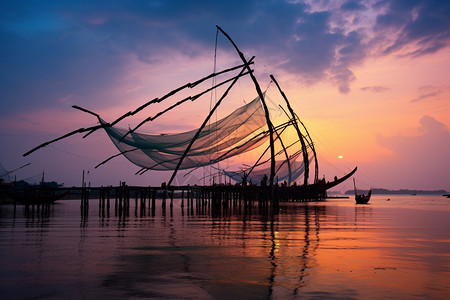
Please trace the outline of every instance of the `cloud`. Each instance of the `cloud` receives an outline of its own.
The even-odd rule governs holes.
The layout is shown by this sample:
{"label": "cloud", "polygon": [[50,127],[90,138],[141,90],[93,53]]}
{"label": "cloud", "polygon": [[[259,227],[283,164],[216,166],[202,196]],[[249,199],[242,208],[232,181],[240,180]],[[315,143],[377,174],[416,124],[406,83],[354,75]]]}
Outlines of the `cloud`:
{"label": "cloud", "polygon": [[340,8],[343,10],[356,11],[365,10],[366,8],[366,6],[362,3],[359,1],[348,1],[344,3],[343,3]]}
{"label": "cloud", "polygon": [[338,87],[340,92],[345,94],[346,93],[350,92],[350,82],[354,81],[356,78],[351,70],[347,68],[343,67],[337,67],[333,69],[332,70],[331,81],[335,83]]}
{"label": "cloud", "polygon": [[360,88],[363,91],[368,91],[378,93],[384,92],[390,89],[389,87],[381,86],[368,86]]}
{"label": "cloud", "polygon": [[381,146],[391,150],[393,152],[392,161],[384,161],[384,179],[399,183],[406,188],[443,187],[448,187],[448,178],[450,178],[450,162],[448,158],[448,153],[441,149],[450,149],[450,132],[446,126],[431,116],[424,116],[420,119],[419,135],[407,136],[400,134],[394,136],[386,137],[378,136],[377,143]]}
{"label": "cloud", "polygon": [[[382,1],[385,5],[386,11],[377,17],[375,28],[379,34],[383,34],[384,32],[395,33],[390,44],[385,47],[384,54],[396,52],[405,51],[402,55],[419,56],[434,53],[443,48],[448,46],[450,42],[450,6],[450,2],[445,0],[393,1]],[[412,51],[409,47],[413,47]]]}
{"label": "cloud", "polygon": [[420,93],[419,96],[409,101],[412,102],[417,102],[422,101],[426,99],[435,98],[444,93],[446,89],[447,88],[442,87],[428,86],[423,86],[419,88],[418,91]]}
{"label": "cloud", "polygon": [[430,92],[432,93],[422,94],[418,97],[414,99],[413,99],[409,102],[416,102],[421,101],[428,98],[432,98],[440,94],[440,92]]}
{"label": "cloud", "polygon": [[[8,102],[0,114],[8,115],[19,110],[53,105],[68,94],[73,95],[71,100],[81,105],[96,99],[106,99],[111,105],[122,100],[113,93],[120,85],[131,54],[144,64],[169,64],[172,59],[170,55],[182,55],[189,59],[210,53],[214,43],[215,24],[220,25],[231,35],[245,53],[254,54],[266,61],[297,75],[309,84],[328,78],[343,92],[348,92],[354,77],[351,68],[355,61],[360,61],[365,56],[361,39],[356,31],[348,33],[341,29],[330,27],[331,11],[312,11],[308,4],[300,2],[235,1],[217,2],[191,1],[161,1],[135,2],[47,1],[43,3],[30,2],[25,6],[11,1],[6,3],[0,13],[0,32],[2,67],[0,86],[3,94],[2,101]],[[222,38],[220,46],[235,51]]]}
{"label": "cloud", "polygon": [[[231,35],[244,53],[257,56],[259,61],[294,75],[308,85],[323,80],[333,83],[341,93],[351,92],[351,85],[356,79],[352,68],[363,63],[373,49],[384,48],[384,54],[396,52],[413,56],[429,54],[448,46],[450,35],[450,4],[446,1],[380,1],[374,6],[372,1],[237,1],[198,1],[63,1],[25,2],[9,1],[3,2],[0,12],[0,53],[2,69],[0,76],[1,101],[6,103],[0,114],[7,115],[24,109],[51,106],[68,95],[73,95],[70,100],[79,104],[106,101],[110,104],[116,104],[124,100],[117,93],[123,83],[123,75],[129,68],[129,56],[136,57],[139,62],[151,66],[156,64],[176,68],[171,64],[174,56],[184,56],[187,60],[210,55],[214,44],[215,24],[219,25]],[[219,46],[230,51],[238,59],[230,44],[221,37]]]}

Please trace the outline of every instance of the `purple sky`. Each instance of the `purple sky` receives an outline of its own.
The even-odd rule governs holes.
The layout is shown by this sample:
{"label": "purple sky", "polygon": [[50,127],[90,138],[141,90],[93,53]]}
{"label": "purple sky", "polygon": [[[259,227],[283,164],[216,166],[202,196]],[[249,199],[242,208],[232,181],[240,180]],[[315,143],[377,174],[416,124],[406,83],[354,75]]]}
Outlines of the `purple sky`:
{"label": "purple sky", "polygon": [[[385,1],[4,1],[0,1],[0,55],[2,71],[0,75],[1,106],[0,115],[0,164],[8,171],[30,162],[30,166],[14,173],[18,179],[37,177],[44,171],[48,180],[56,180],[69,185],[80,185],[83,170],[89,171],[88,179],[94,185],[117,184],[121,179],[133,184],[158,184],[169,179],[170,174],[154,172],[139,176],[133,174],[140,169],[123,159],[118,159],[102,168],[94,169],[95,165],[117,152],[104,133],[99,132],[85,139],[75,136],[42,149],[27,157],[21,155],[41,143],[78,128],[95,125],[95,119],[70,107],[77,105],[93,110],[111,120],[151,99],[212,72],[216,26],[221,26],[233,39],[247,56],[256,55],[255,73],[263,86],[269,85],[268,74],[275,75],[315,138],[321,162],[321,173],[328,178],[342,174],[357,165],[359,169],[357,176],[362,188],[370,187],[450,190],[450,167],[448,151],[450,147],[450,84],[449,80],[450,60],[450,3],[446,1]],[[173,132],[193,129],[201,123],[205,115],[181,112],[148,130]],[[219,39],[219,68],[239,64],[239,58],[222,35]],[[256,95],[243,85],[239,94],[250,100]],[[196,180],[180,176],[179,183]]]}

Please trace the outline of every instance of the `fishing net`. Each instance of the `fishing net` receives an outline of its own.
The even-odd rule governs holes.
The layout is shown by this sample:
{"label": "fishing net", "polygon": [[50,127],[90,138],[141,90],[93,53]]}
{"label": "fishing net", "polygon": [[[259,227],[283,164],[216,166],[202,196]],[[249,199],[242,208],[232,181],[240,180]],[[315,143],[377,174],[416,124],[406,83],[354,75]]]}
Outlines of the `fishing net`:
{"label": "fishing net", "polygon": [[[258,97],[249,103],[237,109],[232,113],[220,120],[205,126],[181,164],[179,169],[188,169],[211,165],[234,156],[256,148],[268,140],[268,133],[262,129],[266,124],[265,114]],[[131,162],[143,168],[151,170],[175,170],[178,163],[185,150],[196,134],[197,130],[177,134],[155,135],[138,133],[115,127],[105,127],[105,130],[119,151]],[[101,124],[107,123],[99,118]]]}
{"label": "fishing net", "polygon": [[11,179],[9,175],[10,171],[9,173],[0,163],[0,184],[1,182],[5,182],[7,183],[11,182]]}
{"label": "fishing net", "polygon": [[[305,169],[304,164],[302,160],[301,151],[300,151],[289,157],[289,165],[287,160],[277,160],[275,163],[275,175],[276,181],[281,182],[285,181],[289,184],[295,181],[303,174]],[[260,184],[264,177],[270,175],[270,162],[269,160],[262,163],[256,165],[255,168],[250,171],[251,168],[244,169],[240,171],[233,171],[221,170],[223,174],[235,181],[239,183],[243,182],[244,171],[246,175],[246,182],[254,184]]]}

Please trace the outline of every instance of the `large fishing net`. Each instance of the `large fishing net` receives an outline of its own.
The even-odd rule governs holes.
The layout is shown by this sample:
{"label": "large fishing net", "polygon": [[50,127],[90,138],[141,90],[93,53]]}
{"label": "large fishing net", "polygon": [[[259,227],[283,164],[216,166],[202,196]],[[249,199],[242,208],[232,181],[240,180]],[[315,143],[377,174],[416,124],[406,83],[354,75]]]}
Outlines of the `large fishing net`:
{"label": "large fishing net", "polygon": [[[275,165],[275,182],[286,182],[288,185],[298,179],[305,171],[305,167],[300,150],[298,152],[290,156],[289,160],[276,160]],[[270,161],[266,159],[266,161],[259,163],[254,166],[237,171],[220,170],[224,175],[239,183],[245,181],[250,184],[260,184],[270,173]]]}
{"label": "large fishing net", "polygon": [[[258,97],[249,103],[237,109],[232,113],[220,120],[205,126],[193,144],[179,168],[184,169],[196,168],[215,164],[221,161],[256,148],[268,140],[268,134],[263,128],[266,124],[265,114]],[[105,126],[105,130],[119,151],[131,162],[145,169],[152,170],[175,170],[184,152],[196,134],[197,130],[177,134],[155,135],[138,133],[124,129]],[[107,124],[100,117],[100,124]]]}

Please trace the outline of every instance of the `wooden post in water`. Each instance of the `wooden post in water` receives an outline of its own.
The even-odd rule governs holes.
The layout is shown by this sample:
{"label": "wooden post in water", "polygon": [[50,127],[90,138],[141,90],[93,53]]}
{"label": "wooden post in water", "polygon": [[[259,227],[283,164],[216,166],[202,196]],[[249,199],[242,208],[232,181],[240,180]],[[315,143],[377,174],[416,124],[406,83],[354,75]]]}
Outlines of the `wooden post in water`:
{"label": "wooden post in water", "polygon": [[114,189],[115,203],[115,216],[117,216],[118,210],[118,200],[119,194],[119,190],[117,187]]}
{"label": "wooden post in water", "polygon": [[195,199],[198,195],[198,193],[194,190],[193,190],[191,196],[191,209],[193,209],[194,205],[194,197]]}
{"label": "wooden post in water", "polygon": [[181,202],[181,208],[184,208],[184,189],[182,189]]}
{"label": "wooden post in water", "polygon": [[102,201],[102,189],[100,189],[98,203],[99,201],[98,205],[99,203],[99,216],[101,216],[102,203],[101,199]]}
{"label": "wooden post in water", "polygon": [[186,203],[188,208],[189,208],[190,204],[190,195],[191,191],[189,187],[187,191]]}
{"label": "wooden post in water", "polygon": [[109,218],[110,214],[110,191],[109,186],[106,191],[107,199],[107,215]]}
{"label": "wooden post in water", "polygon": [[155,216],[155,205],[156,191],[154,188],[152,191],[152,216]]}
{"label": "wooden post in water", "polygon": [[[138,213],[137,215],[138,207],[138,193],[136,189],[135,194],[135,215],[137,218]],[[141,205],[140,207],[142,207]]]}
{"label": "wooden post in water", "polygon": [[82,176],[81,197],[80,209],[83,211],[84,209],[84,205],[85,205],[84,201],[85,187],[85,172],[83,169]]}

